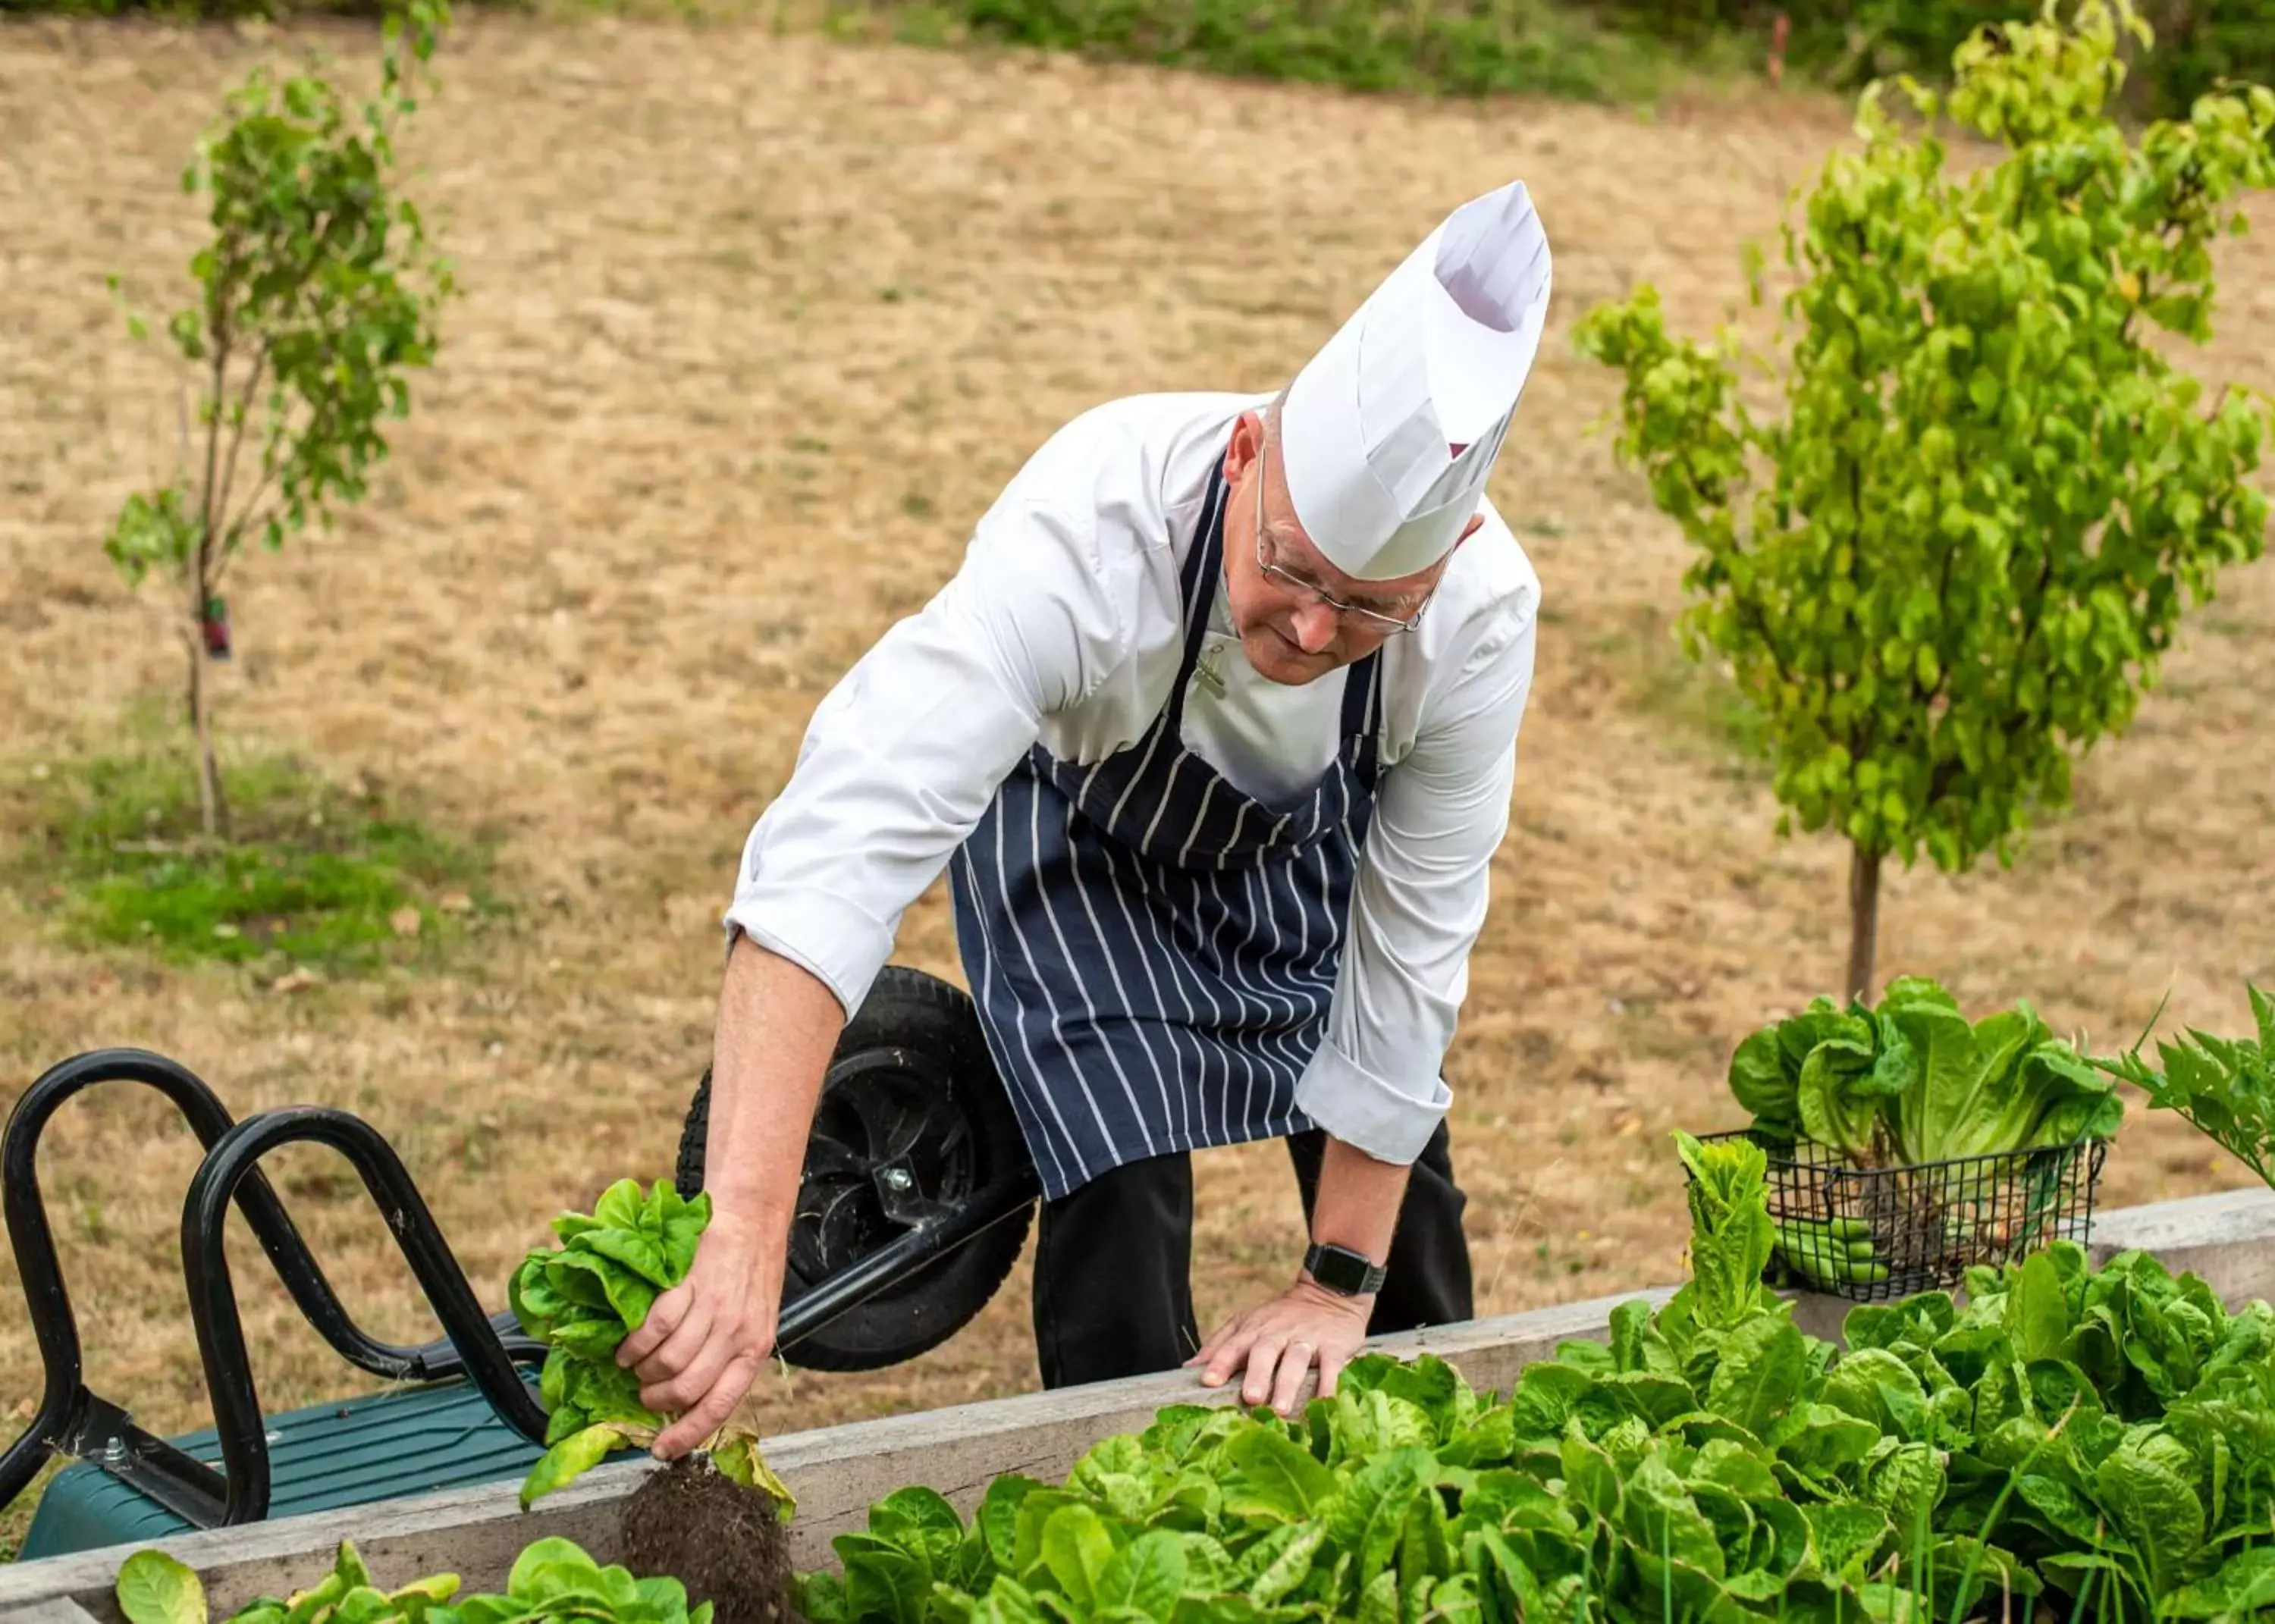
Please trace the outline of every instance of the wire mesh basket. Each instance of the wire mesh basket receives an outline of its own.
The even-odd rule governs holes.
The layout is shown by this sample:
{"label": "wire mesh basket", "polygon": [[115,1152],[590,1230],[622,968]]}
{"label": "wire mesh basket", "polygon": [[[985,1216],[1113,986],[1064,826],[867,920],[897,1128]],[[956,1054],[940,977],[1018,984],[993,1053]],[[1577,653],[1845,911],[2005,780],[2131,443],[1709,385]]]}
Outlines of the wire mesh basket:
{"label": "wire mesh basket", "polygon": [[1703,1136],[1703,1140],[1748,1138],[1767,1156],[1768,1203],[1778,1241],[1765,1280],[1774,1288],[1792,1288],[1860,1301],[1888,1300],[1956,1286],[1971,1265],[1999,1266],[2021,1259],[2058,1239],[2088,1243],[2095,1192],[2108,1146],[2102,1141],[1921,1164],[1860,1168],[1831,1148],[1803,1138],[1787,1143],[1750,1129]]}

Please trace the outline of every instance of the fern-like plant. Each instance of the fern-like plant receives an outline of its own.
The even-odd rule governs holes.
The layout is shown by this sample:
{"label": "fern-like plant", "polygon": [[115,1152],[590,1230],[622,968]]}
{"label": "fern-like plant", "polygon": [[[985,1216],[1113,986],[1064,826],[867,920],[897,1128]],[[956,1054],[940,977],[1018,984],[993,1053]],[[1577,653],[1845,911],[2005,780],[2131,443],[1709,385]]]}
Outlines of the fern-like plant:
{"label": "fern-like plant", "polygon": [[2257,1030],[2257,1039],[2227,1039],[2189,1028],[2181,1041],[2158,1043],[2161,1070],[2142,1058],[2140,1044],[2114,1059],[2097,1059],[2094,1063],[2114,1076],[2134,1083],[2148,1095],[2151,1108],[2173,1111],[2248,1166],[2271,1189],[2275,1189],[2275,1000],[2254,985],[2247,988]]}

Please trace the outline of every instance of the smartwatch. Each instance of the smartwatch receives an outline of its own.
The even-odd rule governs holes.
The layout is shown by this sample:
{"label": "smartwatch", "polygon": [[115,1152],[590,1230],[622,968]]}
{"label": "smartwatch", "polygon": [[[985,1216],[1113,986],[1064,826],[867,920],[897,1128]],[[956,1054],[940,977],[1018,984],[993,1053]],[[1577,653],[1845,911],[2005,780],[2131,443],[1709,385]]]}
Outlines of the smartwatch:
{"label": "smartwatch", "polygon": [[1336,1244],[1311,1243],[1304,1258],[1304,1269],[1318,1286],[1344,1296],[1369,1295],[1379,1291],[1387,1271],[1357,1251]]}

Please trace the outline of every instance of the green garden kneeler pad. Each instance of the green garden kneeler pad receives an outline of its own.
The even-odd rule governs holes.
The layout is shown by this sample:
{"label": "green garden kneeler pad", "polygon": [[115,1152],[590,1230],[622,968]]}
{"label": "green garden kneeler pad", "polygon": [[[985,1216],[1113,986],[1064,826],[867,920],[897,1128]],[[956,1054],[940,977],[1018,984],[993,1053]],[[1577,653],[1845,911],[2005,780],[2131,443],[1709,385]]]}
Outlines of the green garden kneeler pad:
{"label": "green garden kneeler pad", "polygon": [[[269,1519],[356,1507],[465,1486],[522,1478],[543,1452],[501,1420],[472,1382],[455,1379],[268,1416],[271,1478]],[[27,1560],[128,1543],[140,1543],[193,1531],[187,1521],[92,1463],[80,1461],[57,1473],[40,1499],[18,1560]],[[168,1440],[194,1457],[221,1469],[217,1434],[210,1428]]]}

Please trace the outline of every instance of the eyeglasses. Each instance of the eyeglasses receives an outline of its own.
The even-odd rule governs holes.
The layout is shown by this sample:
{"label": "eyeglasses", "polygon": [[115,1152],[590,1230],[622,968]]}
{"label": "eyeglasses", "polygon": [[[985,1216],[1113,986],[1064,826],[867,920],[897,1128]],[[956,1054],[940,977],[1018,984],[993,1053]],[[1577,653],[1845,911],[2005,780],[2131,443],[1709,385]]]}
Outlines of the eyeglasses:
{"label": "eyeglasses", "polygon": [[1417,628],[1435,590],[1434,585],[1410,616],[1402,618],[1334,598],[1312,583],[1295,575],[1268,560],[1266,555],[1263,499],[1264,485],[1264,453],[1260,449],[1254,464],[1256,493],[1253,530],[1257,564],[1262,575],[1329,608],[1339,616],[1354,618],[1371,626],[1383,628],[1393,634],[1410,632]]}

